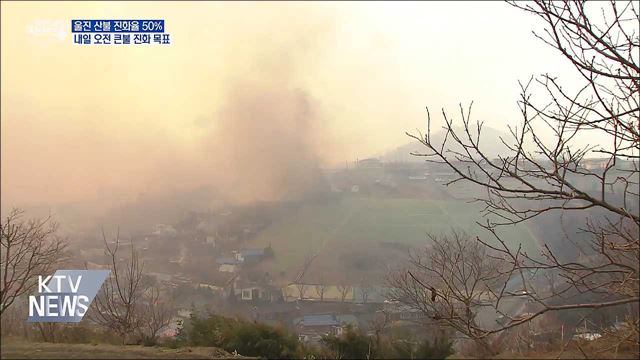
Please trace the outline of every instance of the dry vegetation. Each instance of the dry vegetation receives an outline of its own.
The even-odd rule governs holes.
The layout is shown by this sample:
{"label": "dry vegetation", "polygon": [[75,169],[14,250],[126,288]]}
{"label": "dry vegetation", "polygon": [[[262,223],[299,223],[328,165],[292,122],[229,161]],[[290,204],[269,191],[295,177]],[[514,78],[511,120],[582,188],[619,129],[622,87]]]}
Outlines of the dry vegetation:
{"label": "dry vegetation", "polygon": [[[16,339],[2,339],[1,358],[5,359],[16,358],[43,359],[74,359],[87,358],[88,354],[94,359],[219,359],[235,358],[233,355],[221,349],[212,347],[189,347],[174,349],[133,345],[122,346],[106,344],[71,344],[28,342]],[[247,358],[239,356],[236,358]]]}

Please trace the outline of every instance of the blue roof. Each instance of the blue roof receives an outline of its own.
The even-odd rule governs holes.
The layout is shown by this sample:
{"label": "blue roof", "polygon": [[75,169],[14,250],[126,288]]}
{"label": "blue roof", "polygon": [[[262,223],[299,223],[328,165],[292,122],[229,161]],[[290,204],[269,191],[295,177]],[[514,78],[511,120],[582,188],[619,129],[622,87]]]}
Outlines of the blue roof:
{"label": "blue roof", "polygon": [[334,315],[326,315],[307,315],[303,316],[302,323],[303,326],[335,326],[340,325]]}
{"label": "blue roof", "polygon": [[240,250],[239,253],[243,256],[260,256],[264,255],[264,248],[259,248],[261,249],[248,249]]}

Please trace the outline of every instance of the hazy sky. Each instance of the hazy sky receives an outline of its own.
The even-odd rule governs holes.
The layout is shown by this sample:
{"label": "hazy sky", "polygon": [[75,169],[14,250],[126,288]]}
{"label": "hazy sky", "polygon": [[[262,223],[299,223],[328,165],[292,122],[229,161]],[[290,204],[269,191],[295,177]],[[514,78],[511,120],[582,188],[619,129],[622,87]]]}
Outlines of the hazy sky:
{"label": "hazy sky", "polygon": [[[403,132],[425,127],[425,106],[457,112],[457,104],[475,100],[474,114],[490,126],[503,130],[507,122],[517,121],[518,81],[543,72],[569,73],[572,69],[530,32],[541,24],[531,16],[500,2],[326,3],[102,2],[98,3],[2,2],[2,40],[2,205],[40,202],[94,200],[102,197],[168,189],[182,189],[214,182],[225,190],[246,179],[245,191],[265,183],[254,179],[266,178],[265,193],[275,186],[291,186],[283,173],[305,178],[296,169],[317,164],[325,166],[378,154],[408,141]],[[167,46],[74,46],[69,21],[75,18],[95,19],[164,18],[173,43]]]}

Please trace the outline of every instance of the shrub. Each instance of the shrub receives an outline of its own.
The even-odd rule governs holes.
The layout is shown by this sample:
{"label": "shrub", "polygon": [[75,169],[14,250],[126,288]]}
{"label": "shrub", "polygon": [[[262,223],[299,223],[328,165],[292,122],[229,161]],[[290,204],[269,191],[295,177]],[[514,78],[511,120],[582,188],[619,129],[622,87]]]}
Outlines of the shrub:
{"label": "shrub", "polygon": [[297,338],[293,335],[286,333],[284,329],[272,327],[264,324],[246,322],[242,322],[235,325],[226,335],[227,339],[223,347],[228,352],[237,351],[242,355],[251,356],[263,356],[270,359],[283,358],[292,358],[297,356],[298,342]]}
{"label": "shrub", "polygon": [[415,347],[414,343],[407,341],[396,341],[391,344],[390,354],[383,357],[388,358],[393,358],[404,359],[415,358]]}
{"label": "shrub", "polygon": [[177,349],[185,345],[185,342],[177,338],[170,338],[168,339],[164,339],[161,343],[162,346],[172,349]]}
{"label": "shrub", "polygon": [[322,338],[321,343],[334,353],[336,358],[345,359],[363,359],[368,358],[370,347],[370,338],[350,326],[348,326],[343,334],[340,336],[329,335]]}
{"label": "shrub", "polygon": [[184,334],[187,341],[190,345],[199,346],[205,346],[224,347],[224,343],[226,342],[225,335],[229,333],[240,321],[213,314],[209,314],[206,318],[202,318],[195,316],[191,316],[189,327],[185,330]]}
{"label": "shrub", "polygon": [[453,350],[453,345],[448,338],[444,337],[437,337],[432,344],[428,339],[420,344],[415,355],[415,359],[444,359],[455,352]]}
{"label": "shrub", "polygon": [[[293,358],[298,357],[299,343],[296,336],[289,333],[283,329],[262,324],[228,318],[210,313],[205,319],[193,315],[188,325],[184,329],[180,336],[185,339],[185,344],[196,346],[210,346],[219,347],[229,352],[237,351],[240,355],[266,357],[271,359],[282,358]],[[169,345],[177,345],[181,342],[176,341],[175,343],[169,343]]]}
{"label": "shrub", "polygon": [[146,347],[149,347],[157,345],[157,338],[152,336],[143,336],[142,339],[142,345]]}
{"label": "shrub", "polygon": [[54,329],[55,335],[55,342],[64,343],[82,344],[97,343],[119,344],[120,342],[119,336],[115,333],[109,330],[100,328],[89,324],[60,324]]}

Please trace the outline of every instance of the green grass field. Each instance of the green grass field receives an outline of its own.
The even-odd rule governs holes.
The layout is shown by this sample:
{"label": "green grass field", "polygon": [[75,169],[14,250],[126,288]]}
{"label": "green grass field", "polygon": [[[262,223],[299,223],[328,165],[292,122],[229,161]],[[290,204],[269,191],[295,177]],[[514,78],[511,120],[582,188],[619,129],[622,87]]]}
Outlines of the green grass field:
{"label": "green grass field", "polygon": [[[452,227],[461,229],[472,235],[479,235],[491,241],[489,234],[475,223],[481,219],[480,211],[481,207],[477,204],[470,204],[461,200],[440,200],[373,198],[361,198],[349,196],[344,196],[326,202],[307,204],[291,215],[271,225],[263,231],[258,236],[249,246],[265,246],[270,243],[277,257],[263,269],[275,273],[286,272],[289,279],[301,269],[306,254],[319,253],[313,267],[316,273],[328,274],[337,269],[346,270],[344,263],[350,258],[357,258],[358,254],[365,255],[374,261],[378,259],[385,265],[392,263],[394,259],[407,255],[381,247],[381,243],[393,243],[409,247],[422,247],[428,244],[427,239],[428,232],[438,234],[450,231]],[[536,241],[525,225],[502,229],[501,233],[511,246],[516,247],[522,242],[524,248],[532,254],[537,248]]]}

